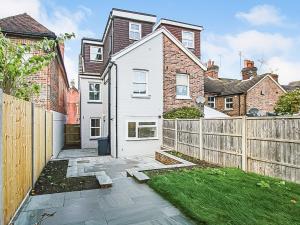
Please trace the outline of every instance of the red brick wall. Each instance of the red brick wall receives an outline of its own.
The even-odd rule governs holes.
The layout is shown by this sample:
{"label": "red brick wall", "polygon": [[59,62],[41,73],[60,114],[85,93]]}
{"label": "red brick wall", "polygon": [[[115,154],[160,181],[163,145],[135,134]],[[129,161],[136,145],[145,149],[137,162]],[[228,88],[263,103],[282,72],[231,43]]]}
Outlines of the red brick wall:
{"label": "red brick wall", "polygon": [[[172,109],[179,108],[185,106],[196,106],[196,98],[199,96],[204,96],[204,72],[200,66],[198,65],[191,59],[168,38],[169,37],[164,36],[163,39],[164,45],[163,49],[164,53],[164,85],[163,83],[164,91],[164,112],[168,111]],[[189,82],[190,88],[190,92],[191,100],[186,100],[176,99],[176,73],[185,73],[190,75]]]}
{"label": "red brick wall", "polygon": [[194,32],[195,44],[195,49],[189,49],[199,58],[201,57],[200,42],[200,31],[198,30],[188,29],[172,25],[164,24],[162,24],[158,27],[162,27],[163,26],[169,31],[181,42],[182,42],[182,31],[190,31]]}
{"label": "red brick wall", "polygon": [[132,20],[124,18],[115,17],[113,20],[114,27],[113,28],[113,47],[114,47],[113,51],[114,53],[118,52],[133,43],[134,43],[134,40],[130,40],[129,37],[129,22],[136,22],[141,24],[142,33],[142,37],[143,37],[151,33],[154,25],[154,23],[139,21]]}
{"label": "red brick wall", "polygon": [[256,108],[263,112],[264,113],[268,112],[272,112],[274,111],[274,107],[280,96],[284,93],[282,89],[272,80],[268,77],[266,77],[258,83],[257,84],[254,88],[248,91],[247,96],[247,111],[251,109],[252,108]]}
{"label": "red brick wall", "polygon": [[70,88],[67,94],[67,124],[79,124],[80,122],[80,107],[79,109],[80,101],[80,95],[77,89],[73,88]]}

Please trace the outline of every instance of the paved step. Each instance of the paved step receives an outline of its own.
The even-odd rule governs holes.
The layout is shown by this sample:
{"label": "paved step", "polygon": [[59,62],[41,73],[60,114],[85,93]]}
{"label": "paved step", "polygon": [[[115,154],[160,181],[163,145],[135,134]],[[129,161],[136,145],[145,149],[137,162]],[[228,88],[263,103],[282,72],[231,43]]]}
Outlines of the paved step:
{"label": "paved step", "polygon": [[126,169],[127,178],[128,177],[133,177],[133,173],[135,172],[139,172],[134,168],[130,168],[132,169]]}
{"label": "paved step", "polygon": [[98,175],[96,177],[99,183],[101,189],[102,188],[108,188],[112,187],[112,183],[113,183],[111,178],[103,171],[103,174],[102,172]]}
{"label": "paved step", "polygon": [[138,181],[141,183],[144,183],[148,181],[149,180],[151,179],[145,174],[146,173],[135,171],[137,172],[133,172],[133,177]]}

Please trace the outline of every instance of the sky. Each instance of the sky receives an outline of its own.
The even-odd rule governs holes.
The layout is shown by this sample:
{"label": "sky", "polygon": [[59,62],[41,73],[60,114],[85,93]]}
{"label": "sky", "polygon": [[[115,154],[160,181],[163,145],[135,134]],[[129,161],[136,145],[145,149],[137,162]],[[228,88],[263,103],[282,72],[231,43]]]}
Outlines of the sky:
{"label": "sky", "polygon": [[78,56],[80,52],[80,41],[82,37],[101,38],[111,8],[117,8],[154,14],[159,18],[166,18],[201,25],[205,28],[201,33],[201,60],[204,64],[210,59],[220,66],[219,77],[236,78],[241,78],[240,71],[241,65],[240,61],[246,59],[254,60],[259,73],[271,72],[279,74],[279,83],[286,84],[295,80],[300,80],[300,2],[291,0],[281,1],[232,0],[220,1],[180,0],[80,0],[0,0],[0,18],[14,15],[26,12],[56,34],[74,32],[76,37],[66,43],[65,52],[65,63],[69,80],[78,80]]}

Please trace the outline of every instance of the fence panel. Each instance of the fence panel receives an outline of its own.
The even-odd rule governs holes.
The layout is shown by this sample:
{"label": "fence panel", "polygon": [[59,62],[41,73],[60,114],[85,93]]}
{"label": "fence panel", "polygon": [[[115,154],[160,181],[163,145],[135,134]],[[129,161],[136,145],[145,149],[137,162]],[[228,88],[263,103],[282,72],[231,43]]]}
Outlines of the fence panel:
{"label": "fence panel", "polygon": [[287,117],[283,118],[279,117],[280,118],[258,118],[254,119],[250,118],[247,121],[247,134],[248,169],[249,171],[269,176],[277,177],[296,182],[300,182],[300,118]]}
{"label": "fence panel", "polygon": [[163,145],[168,148],[171,148],[175,149],[175,143],[176,135],[175,128],[176,124],[176,120],[164,120],[163,123]]}
{"label": "fence panel", "polygon": [[2,129],[3,133],[2,137],[3,143],[3,156],[2,163],[3,186],[4,224],[8,224],[8,223],[31,188],[32,180],[32,130],[31,124],[32,120],[31,103],[19,100],[11,96],[3,94],[3,111]]}
{"label": "fence panel", "polygon": [[236,117],[230,117],[232,118],[192,120],[164,120],[163,126],[163,145],[176,150],[184,154],[223,166],[241,168],[246,171],[253,172],[264,175],[276,177],[283,179],[300,183],[300,117],[260,117],[256,118]]}
{"label": "fence panel", "polygon": [[81,144],[80,131],[80,125],[76,124],[65,124],[64,131],[64,135],[65,139],[64,143],[65,147],[75,147],[80,148]]}
{"label": "fence panel", "polygon": [[212,119],[203,119],[203,153],[204,155],[203,160],[212,163],[218,164],[223,166],[234,167],[242,168],[242,118],[236,118],[234,119],[228,118],[214,120]]}
{"label": "fence panel", "polygon": [[34,138],[34,154],[33,152],[34,158],[34,182],[36,182],[46,163],[46,153],[45,132],[45,123],[46,119],[45,112],[42,108],[36,107],[34,107]]}
{"label": "fence panel", "polygon": [[196,158],[200,158],[200,140],[199,136],[200,126],[200,120],[178,120],[177,123],[177,151],[181,152],[182,153]]}

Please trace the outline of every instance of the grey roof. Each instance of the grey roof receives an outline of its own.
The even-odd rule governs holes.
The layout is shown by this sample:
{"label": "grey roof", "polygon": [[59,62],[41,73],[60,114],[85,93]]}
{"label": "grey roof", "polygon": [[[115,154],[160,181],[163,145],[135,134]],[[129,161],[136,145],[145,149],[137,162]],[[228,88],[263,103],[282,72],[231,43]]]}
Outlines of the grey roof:
{"label": "grey roof", "polygon": [[259,75],[251,79],[245,80],[229,79],[223,78],[217,79],[213,79],[206,77],[205,76],[204,89],[207,94],[208,93],[214,93],[217,95],[223,96],[230,95],[246,93],[247,91],[262,79],[269,74],[262,74],[264,75]]}
{"label": "grey roof", "polygon": [[51,31],[38,22],[30,16],[28,14],[24,13],[25,14],[21,14],[0,19],[0,27],[1,31],[8,34],[24,36],[41,37],[56,38],[56,37],[55,33]]}
{"label": "grey roof", "polygon": [[294,90],[296,89],[300,89],[300,81],[294,81],[292,82],[291,82],[287,85],[282,85],[282,86],[285,90],[289,92]]}

